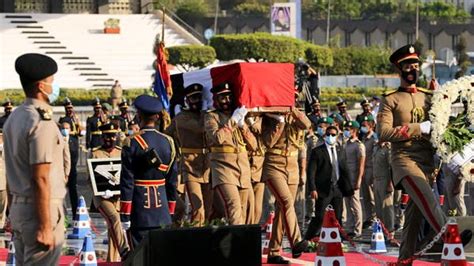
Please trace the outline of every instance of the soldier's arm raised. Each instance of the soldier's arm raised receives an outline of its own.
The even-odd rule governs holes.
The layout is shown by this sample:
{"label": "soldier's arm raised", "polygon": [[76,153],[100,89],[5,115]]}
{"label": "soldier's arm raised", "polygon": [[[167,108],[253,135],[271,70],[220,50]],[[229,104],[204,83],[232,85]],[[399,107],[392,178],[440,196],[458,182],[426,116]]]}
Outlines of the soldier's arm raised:
{"label": "soldier's arm raised", "polygon": [[256,151],[258,149],[258,145],[257,140],[255,136],[251,131],[249,127],[245,124],[244,124],[243,128],[240,129],[242,133],[242,136],[246,144],[247,148],[248,148],[252,151]]}
{"label": "soldier's arm raised", "polygon": [[232,127],[229,125],[220,126],[217,120],[218,115],[214,113],[208,113],[205,117],[204,123],[206,135],[208,140],[210,141],[209,145],[222,145],[226,144],[229,145],[233,145]]}
{"label": "soldier's arm raised", "polygon": [[412,137],[421,135],[420,127],[418,123],[411,123],[404,125],[394,127],[393,122],[393,115],[395,104],[392,97],[388,98],[386,96],[383,100],[381,108],[377,115],[377,125],[376,129],[378,136],[379,134],[380,141],[397,142],[409,140]]}
{"label": "soldier's arm raised", "polygon": [[279,121],[273,116],[271,117],[267,116],[263,118],[262,131],[262,136],[263,142],[267,148],[272,148],[277,142],[280,138],[282,134],[285,127],[285,122],[283,121]]}
{"label": "soldier's arm raised", "polygon": [[298,108],[292,108],[292,115],[294,119],[294,123],[299,129],[306,130],[310,128],[311,126],[311,122],[305,114],[297,109]]}

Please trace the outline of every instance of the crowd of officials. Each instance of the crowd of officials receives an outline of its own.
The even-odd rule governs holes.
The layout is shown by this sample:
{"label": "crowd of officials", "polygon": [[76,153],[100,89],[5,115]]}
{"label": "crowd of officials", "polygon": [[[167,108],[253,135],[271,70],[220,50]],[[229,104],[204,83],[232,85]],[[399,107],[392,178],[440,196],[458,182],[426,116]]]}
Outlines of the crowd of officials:
{"label": "crowd of officials", "polygon": [[[186,221],[193,226],[203,226],[218,218],[231,225],[263,223],[271,210],[275,213],[267,263],[282,264],[290,263],[280,253],[284,234],[289,241],[293,258],[297,258],[318,240],[325,209],[331,205],[340,224],[349,229],[349,236],[354,239],[361,238],[363,229],[370,227],[377,217],[391,233],[404,228],[400,259],[408,258],[415,253],[417,238],[424,218],[436,233],[445,223],[448,209],[451,215],[467,215],[463,192],[465,184],[445,167],[435,170],[433,149],[427,140],[430,130],[426,116],[431,92],[415,86],[419,71],[419,58],[412,45],[398,49],[389,60],[399,69],[401,87],[381,97],[361,100],[361,113],[354,118],[348,113],[346,102],[341,98],[335,113],[324,113],[317,98],[312,104],[310,113],[304,113],[299,93],[295,92],[295,106],[287,110],[261,113],[249,112],[244,106],[237,106],[231,85],[226,82],[212,88],[214,109],[202,111],[203,85],[196,83],[185,88],[185,104],[171,120],[166,116],[160,99],[147,95],[140,95],[132,102],[136,113],[132,116],[127,99],[115,103],[120,111],[116,115],[113,108],[97,99],[92,104],[94,112],[83,127],[69,98],[64,101],[65,116],[53,122],[50,103],[54,102],[59,94],[59,86],[53,81],[58,66],[52,58],[38,54],[24,54],[15,63],[26,97],[25,102],[14,110],[11,101],[4,102],[4,116],[0,119],[2,154],[6,164],[0,168],[0,222],[4,222],[8,188],[9,218],[15,237],[17,263],[51,265],[57,263],[64,237],[63,199],[67,188],[74,218],[77,206],[77,165],[80,152],[79,140],[84,133],[89,158],[121,158],[121,180],[111,180],[119,185],[120,196],[107,190],[93,197],[93,204],[107,222],[109,238],[108,261],[120,261],[140,242],[149,230]],[[447,192],[444,211],[432,190],[435,183],[440,193]],[[471,232],[462,232],[463,243],[470,240]],[[411,201],[401,202],[402,194],[408,194]],[[443,189],[443,176],[450,176]]]}

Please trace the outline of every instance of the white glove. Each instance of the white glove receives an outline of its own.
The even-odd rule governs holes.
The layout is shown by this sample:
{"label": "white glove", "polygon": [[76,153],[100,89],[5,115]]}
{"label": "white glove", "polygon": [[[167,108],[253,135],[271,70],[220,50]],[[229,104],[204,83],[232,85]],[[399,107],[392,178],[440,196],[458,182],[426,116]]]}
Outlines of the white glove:
{"label": "white glove", "polygon": [[431,128],[431,122],[429,121],[425,121],[421,123],[420,124],[420,129],[423,134],[430,134]]}
{"label": "white glove", "polygon": [[239,128],[243,128],[245,124],[245,117],[244,117],[240,120],[239,120],[237,124]]}
{"label": "white glove", "polygon": [[242,116],[240,108],[236,108],[238,109],[235,109],[231,117],[232,120],[237,124],[238,124],[240,120],[244,118],[246,116]]}
{"label": "white glove", "polygon": [[175,115],[179,114],[181,112],[182,108],[183,107],[179,104],[177,104],[174,109],[174,111]]}
{"label": "white glove", "polygon": [[108,199],[114,196],[112,192],[110,190],[106,190],[104,195],[102,195],[102,198],[107,199]]}
{"label": "white glove", "polygon": [[245,106],[241,106],[243,107],[238,108],[239,111],[242,116],[245,117],[248,113],[248,111]]}
{"label": "white glove", "polygon": [[283,123],[285,120],[283,115],[279,115],[268,113],[265,115],[267,116],[276,120],[277,120],[281,123]]}
{"label": "white glove", "polygon": [[123,230],[127,231],[131,226],[131,222],[129,221],[127,222],[121,222],[122,228]]}

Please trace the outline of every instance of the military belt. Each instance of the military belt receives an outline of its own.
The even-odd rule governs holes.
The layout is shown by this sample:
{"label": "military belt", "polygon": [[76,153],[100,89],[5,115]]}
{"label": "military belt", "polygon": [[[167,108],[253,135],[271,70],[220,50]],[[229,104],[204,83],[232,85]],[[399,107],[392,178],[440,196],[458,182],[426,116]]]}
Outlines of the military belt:
{"label": "military belt", "polygon": [[160,186],[165,185],[165,179],[160,179],[162,180],[135,180],[134,184],[137,186],[144,186],[142,187],[151,186]]}
{"label": "military belt", "polygon": [[299,151],[297,150],[292,151],[280,149],[272,148],[267,150],[267,153],[278,155],[284,156],[287,157],[293,157],[298,155]]}
{"label": "military belt", "polygon": [[[37,201],[36,199],[32,197],[28,197],[13,195],[12,202],[12,203],[21,204],[27,204],[34,203]],[[63,199],[50,198],[50,202],[52,203],[61,204],[63,203]]]}
{"label": "military belt", "polygon": [[205,148],[181,148],[181,153],[192,154],[204,154],[208,153],[208,150]]}
{"label": "military belt", "polygon": [[94,135],[102,135],[102,131],[92,131],[91,134]]}
{"label": "military belt", "polygon": [[228,146],[225,146],[221,147],[211,147],[210,149],[211,153],[235,153],[246,152],[246,150],[245,146],[240,146],[236,148],[234,147]]}

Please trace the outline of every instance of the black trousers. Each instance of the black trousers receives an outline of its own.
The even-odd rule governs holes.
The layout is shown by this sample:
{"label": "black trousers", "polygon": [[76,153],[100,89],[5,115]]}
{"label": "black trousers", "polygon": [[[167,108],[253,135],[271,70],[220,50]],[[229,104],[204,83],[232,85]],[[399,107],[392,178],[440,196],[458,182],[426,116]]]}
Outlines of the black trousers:
{"label": "black trousers", "polygon": [[77,165],[79,157],[79,142],[78,137],[71,136],[69,140],[69,147],[71,162],[71,169],[69,175],[67,184],[73,217],[75,219],[78,202],[77,181]]}
{"label": "black trousers", "polygon": [[342,194],[338,187],[330,187],[329,194],[325,197],[318,197],[315,204],[315,216],[312,217],[304,238],[305,240],[310,240],[316,236],[319,236],[325,213],[325,209],[330,203],[334,209],[336,217],[340,224],[342,225],[342,222],[343,198]]}

